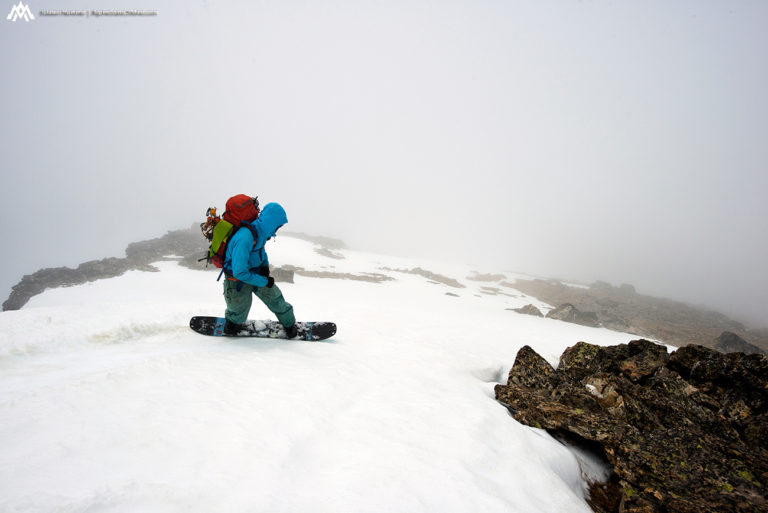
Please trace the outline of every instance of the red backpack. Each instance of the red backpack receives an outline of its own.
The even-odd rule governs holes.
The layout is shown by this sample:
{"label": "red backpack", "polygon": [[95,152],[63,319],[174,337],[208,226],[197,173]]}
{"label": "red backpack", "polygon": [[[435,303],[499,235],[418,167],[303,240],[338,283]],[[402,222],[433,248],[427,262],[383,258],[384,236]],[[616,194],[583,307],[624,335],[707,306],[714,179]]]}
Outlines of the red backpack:
{"label": "red backpack", "polygon": [[257,218],[260,212],[258,198],[248,196],[244,194],[239,194],[228,199],[226,203],[226,210],[222,217],[236,227],[238,227],[244,222],[252,222]]}
{"label": "red backpack", "polygon": [[201,226],[202,233],[210,243],[208,254],[198,261],[207,260],[206,266],[209,262],[219,268],[223,268],[226,255],[227,244],[230,238],[243,223],[254,221],[260,213],[258,198],[241,194],[229,198],[226,203],[226,210],[221,218],[217,215],[215,207],[209,208],[206,213],[207,219]]}

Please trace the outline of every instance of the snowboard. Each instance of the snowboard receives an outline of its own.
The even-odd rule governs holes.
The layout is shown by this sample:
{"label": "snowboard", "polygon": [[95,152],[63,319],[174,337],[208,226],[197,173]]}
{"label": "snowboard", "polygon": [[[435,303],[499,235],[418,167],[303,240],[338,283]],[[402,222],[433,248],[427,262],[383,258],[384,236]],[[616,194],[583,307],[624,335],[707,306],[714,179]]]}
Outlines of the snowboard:
{"label": "snowboard", "polygon": [[[199,333],[212,336],[245,337],[251,337],[281,339],[288,339],[283,326],[279,322],[272,320],[248,320],[243,324],[244,329],[235,335],[229,335],[224,333],[225,318],[205,316],[195,316],[190,319],[190,328]],[[294,340],[318,341],[330,338],[336,333],[336,325],[331,322],[297,322],[296,325],[298,333]]]}

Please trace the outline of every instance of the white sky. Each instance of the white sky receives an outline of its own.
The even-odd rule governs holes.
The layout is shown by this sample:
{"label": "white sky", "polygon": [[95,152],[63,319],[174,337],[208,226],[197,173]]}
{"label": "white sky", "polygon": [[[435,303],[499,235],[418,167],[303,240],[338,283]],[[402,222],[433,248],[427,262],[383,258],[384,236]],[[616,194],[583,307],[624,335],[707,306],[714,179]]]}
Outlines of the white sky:
{"label": "white sky", "polygon": [[[390,253],[470,261],[482,269],[510,269],[587,281],[630,282],[642,292],[706,304],[768,326],[768,202],[768,97],[768,3],[763,1],[473,2],[225,2],[48,0],[28,3],[36,19],[30,22],[4,20],[14,1],[7,0],[0,21],[0,125],[3,220],[7,251],[0,282],[3,297],[20,276],[44,266],[75,265],[87,259],[121,255],[127,243],[198,223],[208,205],[222,206],[227,197],[243,191],[286,206],[291,229],[344,238],[352,246]],[[154,9],[157,17],[73,18],[39,16],[43,9]]]}

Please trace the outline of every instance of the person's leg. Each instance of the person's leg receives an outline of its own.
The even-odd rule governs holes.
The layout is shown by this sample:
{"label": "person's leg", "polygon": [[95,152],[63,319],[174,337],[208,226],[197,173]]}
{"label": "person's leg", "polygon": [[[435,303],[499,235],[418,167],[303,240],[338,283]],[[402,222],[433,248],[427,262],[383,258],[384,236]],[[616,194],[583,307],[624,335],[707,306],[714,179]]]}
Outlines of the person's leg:
{"label": "person's leg", "polygon": [[295,318],[292,305],[286,302],[281,291],[277,285],[270,288],[266,287],[257,287],[253,289],[253,293],[266,305],[268,309],[276,315],[278,320],[284,327],[289,328],[295,324]]}
{"label": "person's leg", "polygon": [[[225,318],[235,324],[243,324],[246,320],[252,304],[252,292],[254,287],[248,284],[237,281],[225,280],[223,287],[224,295],[226,303]],[[240,290],[236,290],[240,284]]]}

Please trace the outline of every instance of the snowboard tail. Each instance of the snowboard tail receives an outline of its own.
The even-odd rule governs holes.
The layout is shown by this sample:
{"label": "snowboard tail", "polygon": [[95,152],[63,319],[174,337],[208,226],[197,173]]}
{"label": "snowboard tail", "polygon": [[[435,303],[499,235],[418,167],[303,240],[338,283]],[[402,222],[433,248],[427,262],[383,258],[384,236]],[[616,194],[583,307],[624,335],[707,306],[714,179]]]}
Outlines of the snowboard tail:
{"label": "snowboard tail", "polygon": [[[221,317],[201,316],[195,316],[190,319],[190,329],[202,334],[212,336],[245,337],[288,339],[284,327],[279,322],[272,320],[249,320],[244,323],[241,331],[233,335],[224,333],[225,318]],[[297,335],[293,340],[319,341],[332,337],[336,332],[336,325],[331,322],[296,322]]]}

